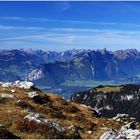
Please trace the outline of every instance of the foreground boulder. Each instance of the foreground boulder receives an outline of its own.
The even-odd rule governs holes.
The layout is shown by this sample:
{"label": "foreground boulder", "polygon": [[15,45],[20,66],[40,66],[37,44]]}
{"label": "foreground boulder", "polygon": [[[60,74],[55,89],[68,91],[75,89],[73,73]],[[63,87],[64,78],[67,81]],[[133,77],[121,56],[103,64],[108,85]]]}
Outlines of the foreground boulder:
{"label": "foreground boulder", "polygon": [[119,139],[140,139],[140,131],[136,129],[136,125],[135,122],[130,122],[132,123],[129,123],[121,128],[122,129],[118,132],[114,130],[105,132],[100,138],[100,140],[104,140]]}
{"label": "foreground boulder", "polygon": [[66,138],[69,139],[81,139],[81,137],[78,131],[78,128],[74,125],[72,125],[68,127],[66,131],[67,131]]}
{"label": "foreground boulder", "polygon": [[30,121],[34,120],[35,121],[39,123],[44,123],[50,126],[51,127],[55,128],[55,129],[61,133],[65,132],[65,128],[62,127],[58,124],[53,122],[48,119],[41,117],[39,114],[31,113],[29,114],[28,115],[24,117],[24,119],[28,119]]}
{"label": "foreground boulder", "polygon": [[120,132],[116,138],[119,139],[131,139],[135,140],[136,139],[140,139],[140,131],[139,130],[135,130],[130,129]]}
{"label": "foreground boulder", "polygon": [[133,120],[133,122],[131,122],[121,127],[121,131],[124,131],[130,129],[135,130],[136,128],[136,124]]}
{"label": "foreground boulder", "polygon": [[108,131],[103,134],[100,138],[100,140],[104,140],[115,139],[118,135],[118,133],[117,132],[112,130],[113,131]]}
{"label": "foreground boulder", "polygon": [[[47,126],[50,131],[52,130],[55,134],[56,132],[58,136],[57,138],[61,138],[72,139],[81,139],[81,137],[78,131],[78,128],[76,126],[72,125],[66,128],[65,128],[54,122],[50,121],[50,120],[43,117],[38,114],[32,113],[28,114],[28,115],[24,117],[24,119],[28,119],[28,121],[32,122],[31,124],[33,124],[33,122],[34,121],[39,124],[42,124],[42,128],[40,129],[44,129],[43,127],[45,126],[46,128]],[[51,138],[53,138],[52,136]]]}

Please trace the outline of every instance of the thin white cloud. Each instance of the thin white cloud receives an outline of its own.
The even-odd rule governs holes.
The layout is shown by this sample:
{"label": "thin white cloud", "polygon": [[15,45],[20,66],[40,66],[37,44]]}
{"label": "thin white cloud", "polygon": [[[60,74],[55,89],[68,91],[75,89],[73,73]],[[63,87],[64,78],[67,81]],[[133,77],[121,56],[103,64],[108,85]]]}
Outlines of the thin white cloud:
{"label": "thin white cloud", "polygon": [[75,38],[73,35],[67,35],[67,36],[64,34],[42,34],[38,35],[34,35],[20,36],[12,37],[4,38],[2,39],[1,37],[0,41],[41,41],[39,42],[44,41],[48,41],[60,43],[69,44],[73,42]]}
{"label": "thin white cloud", "polygon": [[82,34],[80,33],[87,34],[91,34],[89,35],[96,34],[101,34],[99,33],[106,34],[110,34],[110,36],[113,36],[114,34],[125,35],[123,36],[130,35],[139,36],[140,34],[140,30],[135,30],[137,31],[133,30],[118,30],[104,29],[98,29],[84,28],[54,28],[49,30],[53,32],[63,33],[70,34],[68,33],[75,34]]}
{"label": "thin white cloud", "polygon": [[0,30],[43,30],[47,28],[44,27],[30,26],[10,26],[4,25],[0,25]]}
{"label": "thin white cloud", "polygon": [[[44,43],[49,41],[55,43],[57,46],[57,42],[59,44],[66,44],[79,45],[86,44],[91,45],[93,44],[105,46],[103,45],[134,45],[140,45],[140,39],[139,41],[140,35],[140,31],[122,31],[104,30],[99,30],[81,29],[74,30],[76,31],[75,33],[71,32],[66,33],[64,32],[60,33],[55,30],[55,33],[53,32],[44,33],[36,35],[29,35],[9,37],[1,38],[0,41],[23,41],[27,42],[29,41],[34,42],[38,41]],[[87,33],[81,34],[80,34],[81,31],[85,31]],[[93,32],[89,34],[89,30]],[[63,31],[66,30],[68,29],[63,29]]]}
{"label": "thin white cloud", "polygon": [[21,17],[15,17],[9,16],[11,17],[0,17],[1,21],[2,19],[5,20],[25,20],[25,18]]}
{"label": "thin white cloud", "polygon": [[62,7],[61,12],[67,11],[71,6],[71,4],[69,2],[65,1],[63,2],[62,3]]}
{"label": "thin white cloud", "polygon": [[[121,23],[115,22],[103,22],[103,21],[101,22],[93,21],[73,20],[60,20],[56,19],[42,18],[33,17],[29,18],[19,17],[0,17],[1,20],[13,20],[24,21],[22,22],[26,21],[30,21],[43,22],[53,22],[57,23],[55,22],[62,23],[77,24],[94,24],[98,25],[102,26],[101,25],[105,26],[109,25],[114,26],[122,26],[126,27],[124,26],[136,27],[140,27],[140,24],[131,23],[127,23],[119,22]],[[66,5],[60,9],[63,11],[68,10],[70,6],[70,5],[71,4],[67,3],[63,5]]]}
{"label": "thin white cloud", "polygon": [[10,30],[15,28],[12,26],[10,26],[0,25],[0,30],[7,30],[11,29]]}
{"label": "thin white cloud", "polygon": [[[106,25],[119,25],[117,24],[122,25],[135,26],[133,25],[137,26],[140,26],[140,25],[135,24],[131,23],[133,24],[129,23],[123,23],[109,22],[103,22],[89,21],[75,20],[60,20],[56,19],[42,18],[33,17],[29,18],[19,17],[0,17],[0,19],[7,20],[12,20],[27,21],[25,20],[29,21],[44,22],[58,22],[63,23],[78,24],[91,24]],[[64,7],[61,9],[62,11],[68,9],[68,5],[67,7]]]}

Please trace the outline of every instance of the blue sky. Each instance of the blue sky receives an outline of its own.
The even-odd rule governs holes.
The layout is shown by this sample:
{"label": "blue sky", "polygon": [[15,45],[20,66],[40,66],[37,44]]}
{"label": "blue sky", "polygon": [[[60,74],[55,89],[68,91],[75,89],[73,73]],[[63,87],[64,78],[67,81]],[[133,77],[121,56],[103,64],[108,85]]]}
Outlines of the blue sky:
{"label": "blue sky", "polygon": [[23,48],[27,49],[30,48],[35,49],[52,50],[61,51],[59,50],[81,49],[99,49],[106,48],[110,50],[114,50],[130,48],[135,48],[140,50],[140,2],[90,2],[69,2],[65,1],[61,2],[51,2],[45,1],[47,2],[0,2],[0,49],[16,49]]}

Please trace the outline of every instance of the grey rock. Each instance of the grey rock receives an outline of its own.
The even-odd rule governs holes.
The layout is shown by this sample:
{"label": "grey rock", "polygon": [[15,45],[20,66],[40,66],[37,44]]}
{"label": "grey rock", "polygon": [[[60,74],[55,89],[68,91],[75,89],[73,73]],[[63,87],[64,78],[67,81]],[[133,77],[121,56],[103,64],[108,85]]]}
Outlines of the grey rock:
{"label": "grey rock", "polygon": [[50,127],[54,127],[56,129],[61,133],[64,133],[66,129],[63,127],[62,127],[58,124],[51,121],[50,120],[40,116],[40,115],[35,113],[32,113],[28,114],[28,115],[24,117],[24,119],[28,119],[30,121],[34,120],[39,123],[45,123],[49,125]]}
{"label": "grey rock", "polygon": [[114,117],[113,118],[114,120],[126,118],[130,117],[129,116],[129,114],[118,114]]}
{"label": "grey rock", "polygon": [[29,98],[35,98],[33,97],[40,95],[36,93],[38,92],[34,91],[33,92],[29,92],[28,95]]}
{"label": "grey rock", "polygon": [[16,87],[24,89],[29,89],[35,85],[31,82],[25,81],[15,81],[13,82],[1,82],[2,86],[2,87],[7,88],[12,87]]}
{"label": "grey rock", "polygon": [[112,138],[112,140],[116,138],[118,135],[119,134],[115,131],[108,131],[104,133],[100,138],[100,140],[111,140]]}
{"label": "grey rock", "polygon": [[133,122],[131,122],[121,127],[121,131],[124,131],[130,129],[134,129],[132,130],[136,129],[136,124],[134,120]]}
{"label": "grey rock", "polygon": [[125,139],[131,139],[135,140],[136,139],[140,139],[140,130],[136,129],[135,123],[133,122],[132,122],[128,124],[124,126],[123,126],[119,132],[115,131],[114,130],[105,132],[104,134],[100,136],[100,140],[109,140],[116,139],[114,140]]}

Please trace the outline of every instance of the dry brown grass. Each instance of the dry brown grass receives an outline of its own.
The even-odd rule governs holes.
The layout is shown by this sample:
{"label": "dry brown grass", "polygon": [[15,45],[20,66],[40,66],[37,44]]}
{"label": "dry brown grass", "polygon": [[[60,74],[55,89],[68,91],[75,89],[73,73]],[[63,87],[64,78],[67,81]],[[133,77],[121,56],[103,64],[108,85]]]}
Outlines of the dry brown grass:
{"label": "dry brown grass", "polygon": [[[24,139],[31,139],[37,138],[39,139],[44,138],[41,134],[34,132],[29,134],[25,132],[22,132],[16,129],[16,127],[20,120],[24,118],[31,111],[39,114],[59,124],[64,127],[67,127],[71,125],[74,125],[78,127],[81,137],[85,139],[95,138],[99,138],[99,137],[105,130],[101,129],[104,127],[119,129],[124,124],[111,120],[106,119],[108,118],[99,118],[95,117],[87,106],[82,106],[80,105],[63,99],[59,96],[52,94],[45,94],[39,91],[37,91],[40,96],[42,97],[46,97],[48,98],[48,102],[42,104],[36,103],[31,99],[27,97],[27,93],[32,90],[27,90],[15,88],[4,88],[0,87],[0,94],[3,93],[7,93],[12,94],[16,97],[13,99],[5,99],[5,101],[1,102],[0,103],[0,124],[4,125],[9,131],[18,136]],[[25,105],[24,107],[16,104],[18,100],[24,101]],[[11,89],[15,89],[16,91],[15,93],[11,93]],[[90,129],[92,132],[92,134],[87,133]],[[31,107],[30,111],[28,106],[26,109],[26,105]]]}

